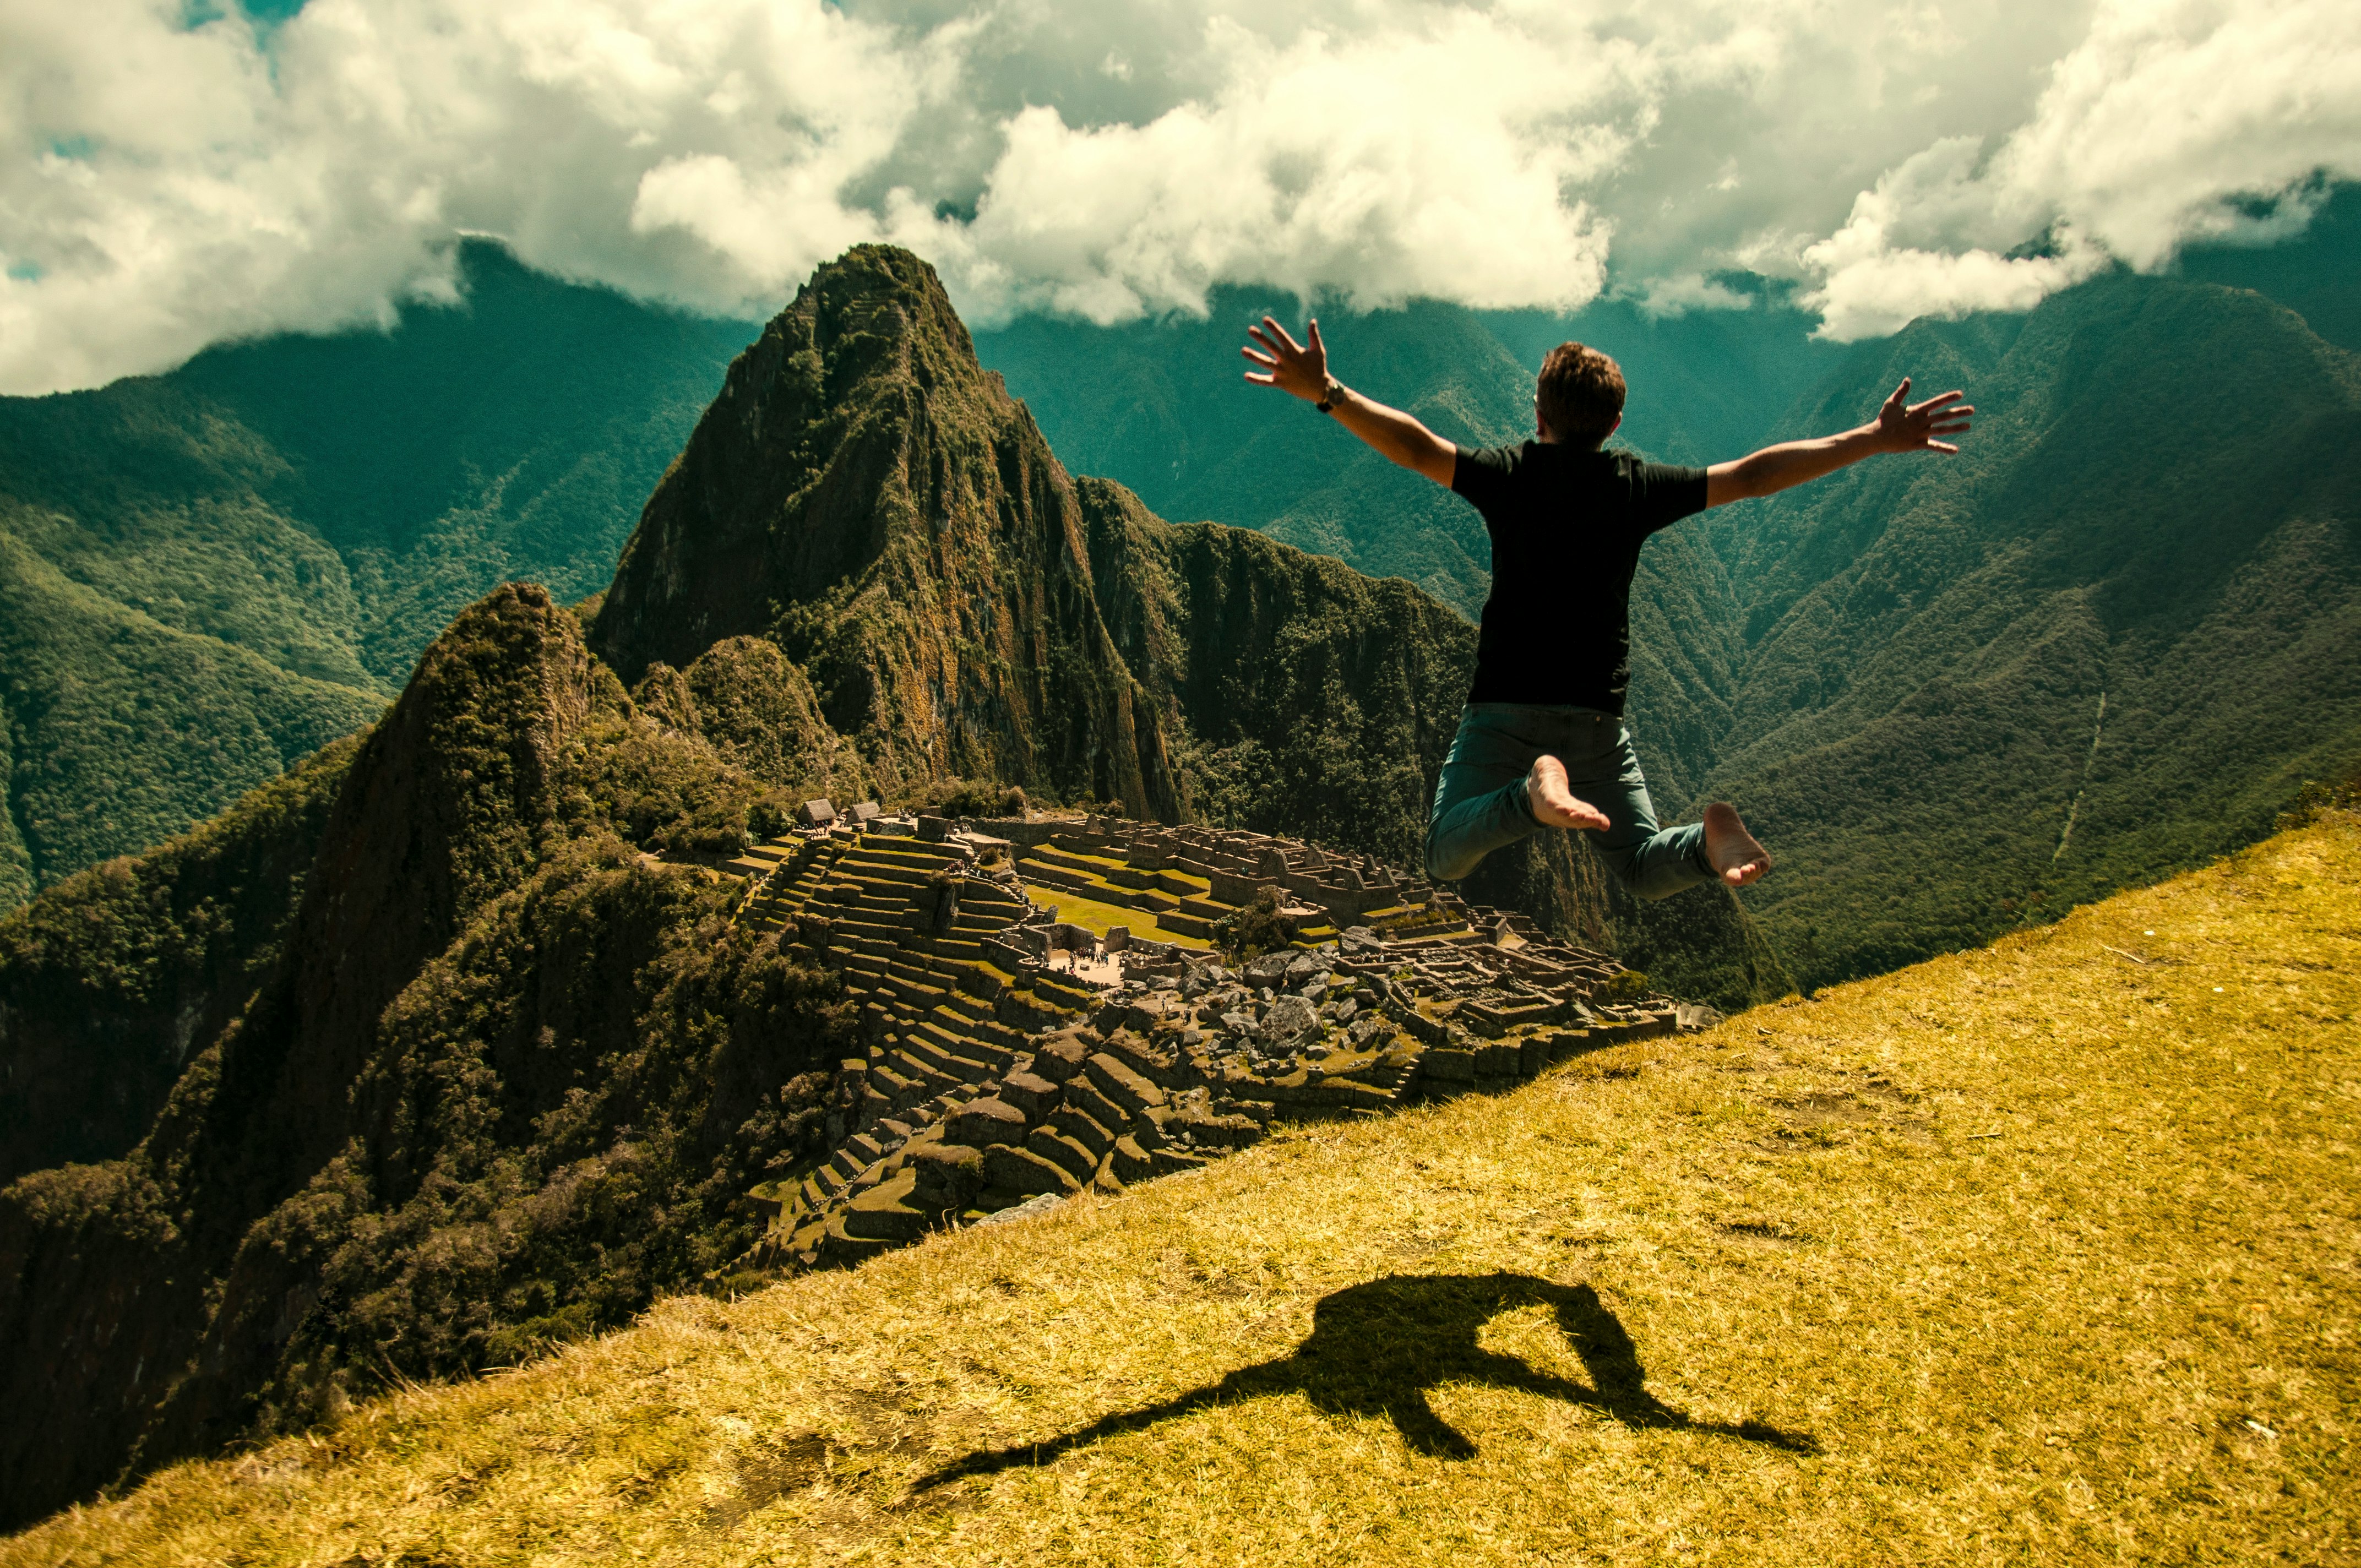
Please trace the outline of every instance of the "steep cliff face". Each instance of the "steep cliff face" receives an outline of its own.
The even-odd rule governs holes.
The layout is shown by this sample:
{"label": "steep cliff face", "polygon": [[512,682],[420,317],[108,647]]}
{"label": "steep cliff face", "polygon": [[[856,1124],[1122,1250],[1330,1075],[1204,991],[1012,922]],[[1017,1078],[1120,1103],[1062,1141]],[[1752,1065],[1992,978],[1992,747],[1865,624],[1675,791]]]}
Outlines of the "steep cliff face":
{"label": "steep cliff face", "polygon": [[191,1057],[216,1039],[282,956],[306,876],[358,743],[357,740],[338,743],[293,771],[246,795],[220,817],[141,857],[113,860],[71,878],[0,927],[0,1183],[53,1165],[115,1159],[138,1144]]}
{"label": "steep cliff face", "polygon": [[718,641],[751,633],[769,636],[811,675],[826,718],[888,782],[915,782],[947,773],[1049,783],[1060,793],[1119,800],[1138,815],[1173,816],[1181,806],[1159,725],[1136,709],[1139,690],[1108,637],[1095,604],[1075,490],[1028,415],[975,360],[970,341],[930,269],[905,251],[864,246],[820,271],[731,367],[723,390],[649,502],[597,619],[592,645],[630,681],[658,662],[685,669]]}

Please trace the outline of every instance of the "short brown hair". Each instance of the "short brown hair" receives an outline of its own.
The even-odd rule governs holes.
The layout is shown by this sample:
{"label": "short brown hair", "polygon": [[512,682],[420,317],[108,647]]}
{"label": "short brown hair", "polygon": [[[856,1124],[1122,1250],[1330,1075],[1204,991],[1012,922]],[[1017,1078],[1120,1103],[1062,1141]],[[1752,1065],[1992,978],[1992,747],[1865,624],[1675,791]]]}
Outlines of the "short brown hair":
{"label": "short brown hair", "polygon": [[1599,444],[1614,429],[1624,406],[1627,387],[1618,363],[1605,353],[1571,340],[1551,350],[1540,370],[1536,394],[1537,410],[1553,434],[1561,442]]}

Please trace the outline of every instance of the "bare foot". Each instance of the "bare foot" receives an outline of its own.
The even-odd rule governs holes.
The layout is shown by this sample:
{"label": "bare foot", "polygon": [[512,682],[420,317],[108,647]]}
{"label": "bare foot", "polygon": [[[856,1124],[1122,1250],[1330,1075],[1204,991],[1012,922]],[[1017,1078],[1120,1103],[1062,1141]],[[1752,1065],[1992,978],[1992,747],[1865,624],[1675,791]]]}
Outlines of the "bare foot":
{"label": "bare foot", "polygon": [[1527,803],[1535,819],[1545,826],[1605,831],[1611,823],[1600,810],[1571,794],[1566,773],[1560,759],[1545,754],[1537,758],[1529,771],[1527,781]]}
{"label": "bare foot", "polygon": [[1735,887],[1753,883],[1772,867],[1771,857],[1749,833],[1735,808],[1724,802],[1710,804],[1702,815],[1708,857],[1726,883]]}

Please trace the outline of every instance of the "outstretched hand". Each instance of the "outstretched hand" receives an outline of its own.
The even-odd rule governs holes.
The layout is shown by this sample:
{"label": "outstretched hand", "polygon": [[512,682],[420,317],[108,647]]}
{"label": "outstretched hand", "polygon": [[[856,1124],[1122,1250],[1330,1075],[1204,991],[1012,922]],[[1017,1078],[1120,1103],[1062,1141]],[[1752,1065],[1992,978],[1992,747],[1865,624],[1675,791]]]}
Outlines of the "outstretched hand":
{"label": "outstretched hand", "polygon": [[1301,345],[1273,318],[1266,314],[1260,325],[1248,327],[1249,334],[1268,352],[1258,352],[1252,345],[1241,348],[1242,356],[1263,369],[1246,371],[1245,379],[1257,384],[1273,386],[1299,399],[1317,403],[1324,396],[1328,381],[1324,347],[1316,319],[1308,323],[1308,345]]}
{"label": "outstretched hand", "polygon": [[1876,424],[1882,448],[1894,452],[1928,451],[1957,453],[1957,445],[1939,438],[1967,433],[1974,408],[1958,402],[1965,394],[1959,390],[1949,391],[1913,406],[1905,401],[1912,382],[1905,377],[1881,408]]}

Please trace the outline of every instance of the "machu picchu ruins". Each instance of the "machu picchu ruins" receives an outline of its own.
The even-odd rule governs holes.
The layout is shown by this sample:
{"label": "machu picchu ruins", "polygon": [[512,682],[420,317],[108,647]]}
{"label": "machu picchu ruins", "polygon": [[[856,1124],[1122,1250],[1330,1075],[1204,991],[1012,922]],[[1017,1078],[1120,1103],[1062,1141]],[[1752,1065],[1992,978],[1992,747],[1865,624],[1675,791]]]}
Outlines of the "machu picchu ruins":
{"label": "machu picchu ruins", "polygon": [[[1550,939],[1524,916],[1478,907],[1366,857],[1255,833],[1092,817],[956,819],[812,801],[800,815],[808,826],[752,850],[720,868],[748,882],[734,917],[770,931],[787,950],[840,972],[859,1008],[866,1055],[841,1061],[834,1080],[827,1157],[751,1194],[769,1217],[757,1262],[784,1267],[844,1266],[945,1226],[1027,1212],[1089,1186],[1101,1190],[1196,1167],[1263,1137],[1276,1121],[1378,1115],[1418,1099],[1509,1087],[1583,1049],[1710,1023],[1710,1011],[1648,994],[1612,956]],[[1294,933],[1289,944],[1226,958],[1213,938],[1267,890]]]}

